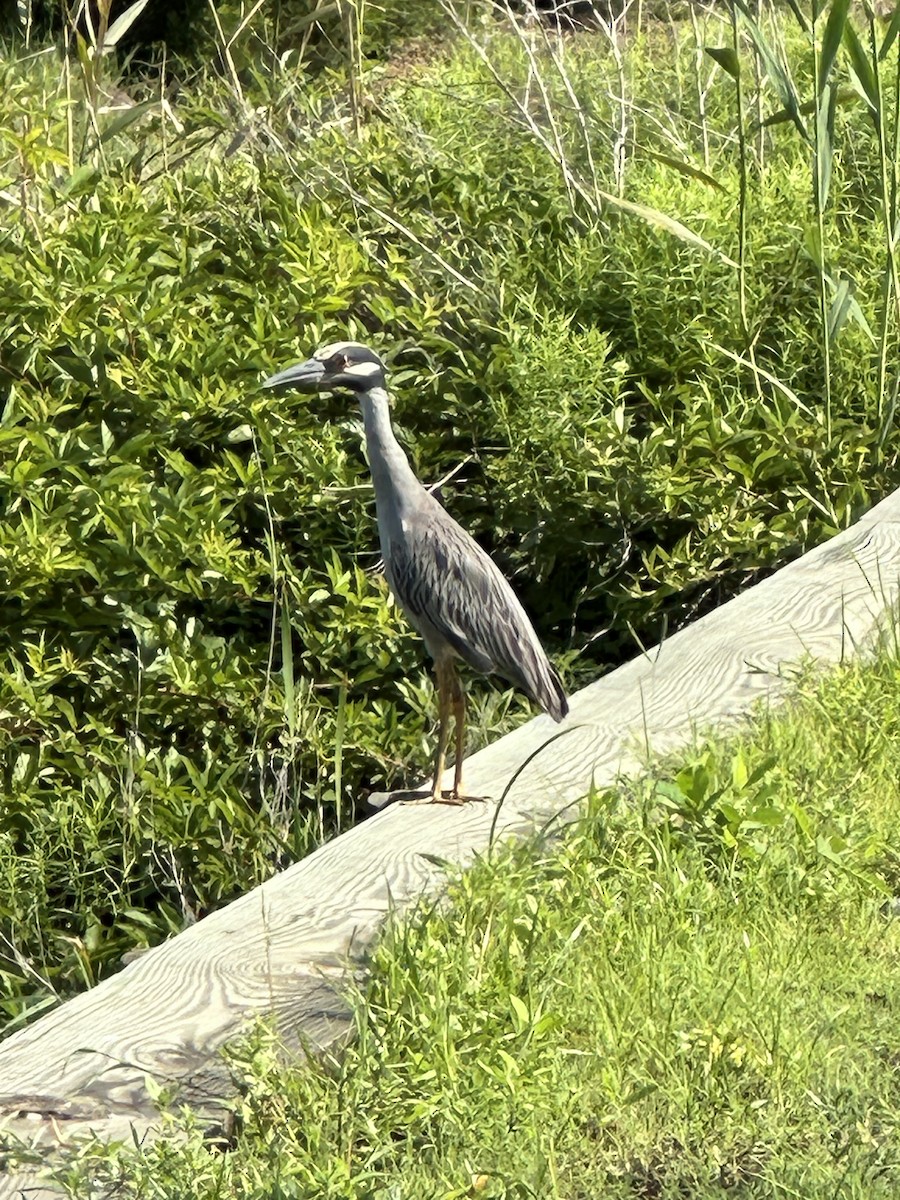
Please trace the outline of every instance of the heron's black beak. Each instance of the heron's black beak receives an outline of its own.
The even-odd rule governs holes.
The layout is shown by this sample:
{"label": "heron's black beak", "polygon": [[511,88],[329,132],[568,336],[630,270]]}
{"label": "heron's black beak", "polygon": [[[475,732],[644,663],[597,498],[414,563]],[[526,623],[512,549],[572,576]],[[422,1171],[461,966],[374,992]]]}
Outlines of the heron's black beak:
{"label": "heron's black beak", "polygon": [[293,365],[267,378],[261,385],[265,388],[292,388],[303,391],[314,391],[318,389],[318,385],[325,374],[325,365],[315,357],[304,362]]}

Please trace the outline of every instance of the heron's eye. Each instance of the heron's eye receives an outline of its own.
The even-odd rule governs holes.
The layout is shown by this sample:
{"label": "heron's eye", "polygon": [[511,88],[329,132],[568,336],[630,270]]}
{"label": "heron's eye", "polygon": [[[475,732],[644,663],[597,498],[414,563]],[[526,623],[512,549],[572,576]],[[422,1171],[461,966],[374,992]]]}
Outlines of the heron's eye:
{"label": "heron's eye", "polygon": [[332,365],[335,370],[343,370],[347,365],[347,357],[338,353],[332,360]]}

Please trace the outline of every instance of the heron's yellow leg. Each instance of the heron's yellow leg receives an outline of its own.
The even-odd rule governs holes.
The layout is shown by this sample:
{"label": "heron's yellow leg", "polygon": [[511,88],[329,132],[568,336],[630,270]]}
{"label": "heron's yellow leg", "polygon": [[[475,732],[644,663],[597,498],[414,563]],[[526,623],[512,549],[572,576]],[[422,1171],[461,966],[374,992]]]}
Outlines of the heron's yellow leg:
{"label": "heron's yellow leg", "polygon": [[[462,684],[453,662],[446,660],[436,660],[435,669],[439,716],[438,741],[434,767],[433,785],[430,792],[405,793],[397,794],[401,804],[416,805],[436,803],[462,806],[468,798],[462,794],[462,767],[464,758],[466,702]],[[446,793],[442,791],[441,785],[446,763],[446,756],[449,743],[451,717],[455,718],[456,732],[456,756],[453,788]]]}
{"label": "heron's yellow leg", "polygon": [[452,700],[452,692],[451,671],[454,675],[452,666],[439,660],[435,664],[436,682],[438,697],[439,723],[438,742],[434,769],[432,795],[432,802],[443,802],[441,783],[445,768],[446,754],[449,741]]}
{"label": "heron's yellow leg", "polygon": [[452,696],[452,702],[455,724],[455,758],[454,781],[452,796],[457,799],[462,799],[464,795],[462,778],[466,738],[466,698],[463,684],[454,668],[453,674],[454,684]]}

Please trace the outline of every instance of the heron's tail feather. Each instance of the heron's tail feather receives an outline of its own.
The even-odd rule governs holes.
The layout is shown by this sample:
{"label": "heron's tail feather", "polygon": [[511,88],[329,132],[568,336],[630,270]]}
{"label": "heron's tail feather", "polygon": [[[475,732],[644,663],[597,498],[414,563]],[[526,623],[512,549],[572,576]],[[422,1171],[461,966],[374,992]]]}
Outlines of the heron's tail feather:
{"label": "heron's tail feather", "polygon": [[535,697],[537,701],[545,711],[558,723],[569,713],[569,706],[562,681],[558,673],[551,663],[547,660],[545,676],[540,694]]}

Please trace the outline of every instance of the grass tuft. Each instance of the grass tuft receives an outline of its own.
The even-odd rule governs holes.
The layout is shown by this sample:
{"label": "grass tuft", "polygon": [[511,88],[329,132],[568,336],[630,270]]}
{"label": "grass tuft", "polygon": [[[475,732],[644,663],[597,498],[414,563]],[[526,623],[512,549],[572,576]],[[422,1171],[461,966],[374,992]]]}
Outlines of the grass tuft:
{"label": "grass tuft", "polygon": [[163,1142],[138,1152],[89,1150],[69,1176],[71,1196],[89,1196],[88,1183],[114,1181],[121,1197],[206,1197],[460,1200],[464,1197],[699,1197],[892,1197],[898,1193],[896,1138],[900,1122],[900,928],[889,901],[899,882],[895,832],[900,818],[900,654],[887,648],[872,662],[801,680],[797,704],[776,714],[760,712],[742,737],[706,743],[632,787],[592,798],[587,817],[554,846],[513,846],[453,879],[449,904],[424,905],[413,919],[396,923],[375,956],[371,984],[358,999],[356,1040],[343,1052],[292,1070],[279,1063],[276,1040],[263,1030],[231,1054],[241,1084],[237,1143],[226,1155],[206,1149],[201,1132],[187,1123],[187,1143]]}

